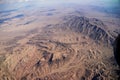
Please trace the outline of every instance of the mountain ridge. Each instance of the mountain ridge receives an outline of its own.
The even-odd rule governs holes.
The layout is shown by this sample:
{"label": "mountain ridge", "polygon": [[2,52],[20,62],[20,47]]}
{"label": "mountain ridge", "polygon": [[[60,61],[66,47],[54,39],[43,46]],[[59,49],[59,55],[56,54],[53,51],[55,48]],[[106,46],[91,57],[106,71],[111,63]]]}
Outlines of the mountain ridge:
{"label": "mountain ridge", "polygon": [[100,20],[95,18],[89,18],[82,16],[69,16],[64,18],[65,22],[61,24],[57,24],[56,27],[58,26],[59,27],[63,28],[63,30],[68,29],[78,33],[81,33],[87,36],[89,36],[89,37],[97,42],[101,41],[102,42],[106,44],[108,44],[112,45],[114,40],[108,32],[108,31],[104,29],[106,29],[106,25]]}

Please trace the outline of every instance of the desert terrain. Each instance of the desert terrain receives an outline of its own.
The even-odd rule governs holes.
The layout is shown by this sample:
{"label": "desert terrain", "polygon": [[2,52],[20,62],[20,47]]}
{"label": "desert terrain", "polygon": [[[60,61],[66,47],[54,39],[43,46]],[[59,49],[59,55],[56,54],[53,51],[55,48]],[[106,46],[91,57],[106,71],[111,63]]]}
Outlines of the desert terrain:
{"label": "desert terrain", "polygon": [[59,1],[53,0],[52,1],[44,0],[19,0],[21,1],[12,0],[11,2],[2,0],[0,0],[0,80],[119,80],[120,75],[119,68],[116,62],[114,57],[113,50],[114,42],[118,34],[120,34],[120,14],[119,0],[115,0],[114,2],[108,0],[104,1],[100,0],[97,2],[93,0],[87,1],[88,0],[83,1],[75,0],[64,1],[64,0]]}

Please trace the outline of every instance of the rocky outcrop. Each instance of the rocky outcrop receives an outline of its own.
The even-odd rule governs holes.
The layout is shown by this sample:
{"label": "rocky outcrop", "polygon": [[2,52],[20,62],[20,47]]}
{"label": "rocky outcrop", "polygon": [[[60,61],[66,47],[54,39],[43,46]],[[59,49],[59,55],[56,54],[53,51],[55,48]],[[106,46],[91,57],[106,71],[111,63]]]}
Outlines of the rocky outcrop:
{"label": "rocky outcrop", "polygon": [[98,42],[99,41],[104,42],[102,43],[112,44],[113,43],[113,39],[109,34],[107,31],[108,30],[103,29],[105,28],[105,24],[101,21],[95,18],[88,18],[81,16],[83,17],[75,16],[70,16],[65,18],[66,22],[62,25],[62,27],[66,27],[66,29],[69,29],[76,32],[81,33],[88,36],[94,40]]}

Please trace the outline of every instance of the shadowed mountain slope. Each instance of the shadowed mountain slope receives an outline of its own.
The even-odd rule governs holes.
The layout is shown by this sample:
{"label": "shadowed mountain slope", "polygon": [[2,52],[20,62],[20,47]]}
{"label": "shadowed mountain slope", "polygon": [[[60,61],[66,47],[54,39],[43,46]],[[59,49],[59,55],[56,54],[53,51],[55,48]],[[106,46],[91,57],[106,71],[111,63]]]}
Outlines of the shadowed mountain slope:
{"label": "shadowed mountain slope", "polygon": [[107,31],[106,29],[105,31],[106,27],[106,26],[102,21],[95,18],[89,18],[85,17],[81,16],[83,17],[77,16],[70,16],[63,19],[67,21],[61,25],[59,24],[58,24],[55,26],[61,27],[64,29],[62,30],[69,29],[75,32],[84,34],[85,35],[89,36],[89,37],[97,42],[101,41],[102,42],[106,44],[112,44],[114,39],[113,39],[109,33]]}

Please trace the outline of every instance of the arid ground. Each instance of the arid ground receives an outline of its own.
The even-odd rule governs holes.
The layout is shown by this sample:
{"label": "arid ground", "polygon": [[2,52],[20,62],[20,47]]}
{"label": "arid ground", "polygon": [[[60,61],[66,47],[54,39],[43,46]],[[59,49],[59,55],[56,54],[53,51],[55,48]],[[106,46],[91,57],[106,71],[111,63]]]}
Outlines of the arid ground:
{"label": "arid ground", "polygon": [[94,0],[87,1],[77,0],[69,0],[65,1],[63,0],[59,1],[55,0],[36,0],[32,1],[24,0],[17,1],[13,0],[9,1],[0,0],[0,80],[118,80],[119,75],[120,75],[118,66],[115,60],[113,52],[114,41],[117,35],[120,34],[120,14],[119,0],[112,1],[110,0],[102,1],[104,0],[98,0],[98,2]]}

